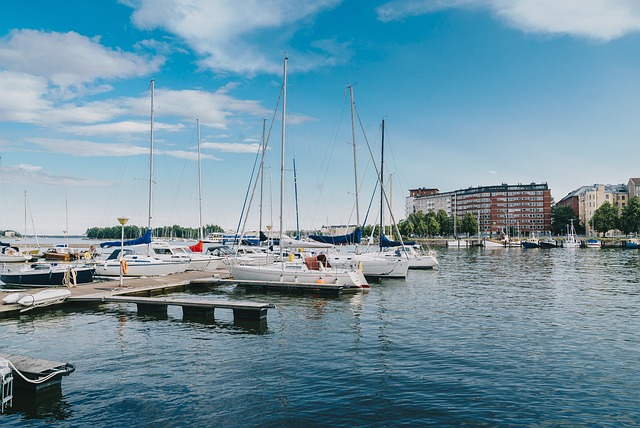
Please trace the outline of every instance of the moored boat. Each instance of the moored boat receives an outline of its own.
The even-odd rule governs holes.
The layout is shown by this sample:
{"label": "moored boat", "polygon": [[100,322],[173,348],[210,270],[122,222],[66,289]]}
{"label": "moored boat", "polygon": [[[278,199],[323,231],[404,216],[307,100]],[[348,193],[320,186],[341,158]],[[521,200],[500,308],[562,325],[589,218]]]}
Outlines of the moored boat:
{"label": "moored boat", "polygon": [[0,274],[0,280],[6,284],[17,286],[41,287],[58,286],[72,286],[78,284],[91,283],[94,279],[94,268],[87,265],[80,265],[49,263],[35,263],[28,266],[13,270],[6,270]]}
{"label": "moored boat", "polygon": [[588,240],[587,239],[586,246],[588,248],[601,248],[601,241],[597,240],[599,239],[592,238]]}

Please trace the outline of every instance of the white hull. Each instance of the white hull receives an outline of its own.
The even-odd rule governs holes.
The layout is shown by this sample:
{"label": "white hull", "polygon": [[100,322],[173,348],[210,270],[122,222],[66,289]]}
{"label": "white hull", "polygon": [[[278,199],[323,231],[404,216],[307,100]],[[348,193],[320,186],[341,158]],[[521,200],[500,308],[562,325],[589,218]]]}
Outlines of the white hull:
{"label": "white hull", "polygon": [[433,255],[421,255],[417,256],[410,256],[409,261],[409,269],[432,269],[438,265],[437,258]]}
{"label": "white hull", "polygon": [[405,257],[391,256],[378,256],[375,254],[368,254],[327,254],[327,259],[331,265],[341,268],[357,268],[361,267],[363,274],[368,277],[406,278],[409,267],[409,260]]}
{"label": "white hull", "polygon": [[333,285],[363,288],[368,288],[368,284],[363,274],[357,270],[351,271],[345,271],[333,268],[325,268],[318,270],[308,270],[304,264],[292,262],[293,263],[274,263],[270,265],[263,266],[249,265],[232,265],[228,267],[229,270],[234,279],[241,281],[261,281],[269,283],[278,282],[319,283]]}
{"label": "white hull", "polygon": [[[132,259],[126,258],[127,268],[127,273],[123,273],[124,277],[158,276],[162,276],[171,274],[184,272],[187,268],[189,264],[188,262],[169,262],[156,259]],[[99,262],[95,266],[95,273],[99,276],[120,276],[121,272],[121,265],[119,260],[108,260]]]}
{"label": "white hull", "polygon": [[503,248],[505,247],[503,243],[502,242],[498,242],[487,239],[483,240],[483,246],[486,248]]}
{"label": "white hull", "polygon": [[193,255],[187,268],[187,270],[202,271],[212,271],[225,268],[226,266],[224,263],[224,258],[220,257],[203,255]]}
{"label": "white hull", "polygon": [[20,263],[25,262],[31,259],[31,257],[32,256],[20,253],[18,254],[12,255],[8,255],[4,254],[0,255],[0,263]]}

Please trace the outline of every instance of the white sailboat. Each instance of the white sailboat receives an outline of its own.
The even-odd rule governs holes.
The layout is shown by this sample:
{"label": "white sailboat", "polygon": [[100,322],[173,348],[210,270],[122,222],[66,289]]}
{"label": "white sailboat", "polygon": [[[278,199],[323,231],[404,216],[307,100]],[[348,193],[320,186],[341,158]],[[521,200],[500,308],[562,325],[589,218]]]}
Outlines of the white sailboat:
{"label": "white sailboat", "polygon": [[[266,265],[243,265],[239,259],[227,266],[231,274],[235,279],[244,281],[281,282],[316,283],[329,284],[344,287],[365,289],[369,286],[362,272],[357,269],[340,269],[332,266],[323,258],[319,256],[306,258],[303,264],[294,260],[285,261],[283,255],[284,245],[280,245],[280,261]],[[283,66],[282,105],[281,167],[280,172],[280,217],[279,238],[284,244],[283,227],[283,209],[284,187],[285,155],[284,157],[286,129],[286,117],[287,57],[285,57]]]}
{"label": "white sailboat", "polygon": [[[148,229],[148,241],[137,245],[129,245],[121,251],[120,247],[113,251],[106,259],[98,261],[95,267],[96,275],[103,276],[121,276],[131,277],[164,275],[183,272],[189,267],[189,260],[163,260],[155,254],[151,246],[151,226],[153,195],[153,154],[154,132],[154,80],[151,80],[150,141],[149,184]],[[118,247],[122,244],[119,240],[100,244],[101,247]]]}
{"label": "white sailboat", "polygon": [[581,244],[577,237],[575,229],[573,225],[573,219],[571,219],[571,223],[570,226],[567,226],[567,235],[566,235],[564,240],[562,246],[566,248],[579,248]]}

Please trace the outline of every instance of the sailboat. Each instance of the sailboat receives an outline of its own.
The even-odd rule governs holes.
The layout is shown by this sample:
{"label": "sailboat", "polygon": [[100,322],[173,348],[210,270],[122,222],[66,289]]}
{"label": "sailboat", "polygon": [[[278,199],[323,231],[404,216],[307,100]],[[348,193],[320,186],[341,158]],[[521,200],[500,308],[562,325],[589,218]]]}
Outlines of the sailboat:
{"label": "sailboat", "polygon": [[385,251],[384,242],[386,238],[383,232],[383,209],[386,198],[382,176],[384,172],[384,119],[382,125],[381,165],[379,175],[381,197],[380,204],[380,230],[379,251],[341,253],[337,252],[328,253],[329,261],[335,265],[346,267],[356,262],[361,267],[365,277],[372,278],[406,278],[409,267],[409,259],[407,254],[404,250],[398,253]]}
{"label": "sailboat", "polygon": [[224,258],[216,255],[208,254],[203,253],[204,234],[202,220],[202,199],[200,143],[200,130],[199,119],[196,120],[197,134],[197,152],[198,174],[199,225],[198,232],[198,243],[194,245],[180,245],[163,241],[151,241],[151,247],[157,257],[164,260],[173,261],[188,262],[187,271],[210,271],[225,268]]}
{"label": "sailboat", "polygon": [[[265,265],[245,265],[240,262],[233,262],[227,267],[235,280],[246,281],[277,282],[318,283],[350,288],[368,289],[369,285],[362,272],[357,269],[340,269],[332,266],[323,254],[305,257],[304,262],[292,260],[284,260],[283,251],[284,246],[280,244],[280,257],[278,262]],[[280,213],[279,242],[284,242],[283,229],[283,209],[285,158],[284,154],[286,133],[286,113],[287,63],[288,59],[285,55],[283,67],[282,103],[282,119],[280,181]]]}
{"label": "sailboat", "polygon": [[143,236],[134,240],[105,242],[100,244],[100,248],[117,247],[107,258],[96,263],[95,270],[98,276],[121,276],[133,277],[166,275],[185,271],[189,264],[189,260],[163,260],[156,255],[151,247],[152,235],[151,218],[152,218],[153,174],[154,110],[154,80],[151,81],[150,145],[149,180],[148,230]]}
{"label": "sailboat", "polygon": [[566,248],[577,248],[581,246],[580,242],[577,238],[576,232],[574,227],[573,224],[573,219],[571,219],[571,224],[567,226],[567,234],[564,239],[562,246]]}

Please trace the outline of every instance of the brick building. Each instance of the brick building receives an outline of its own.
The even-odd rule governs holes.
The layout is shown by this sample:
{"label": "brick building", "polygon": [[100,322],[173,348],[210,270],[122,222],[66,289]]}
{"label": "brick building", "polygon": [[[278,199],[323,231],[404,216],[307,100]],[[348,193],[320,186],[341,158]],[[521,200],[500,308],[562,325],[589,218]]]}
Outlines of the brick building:
{"label": "brick building", "polygon": [[410,195],[406,200],[406,215],[420,211],[427,213],[430,209],[436,212],[442,209],[449,215],[455,214],[459,219],[470,212],[478,219],[481,233],[491,236],[507,229],[514,229],[525,235],[535,231],[538,235],[551,231],[551,192],[546,183],[537,183],[512,185],[504,183],[500,185],[473,187],[443,193],[439,193],[437,189],[413,189],[409,191]]}

